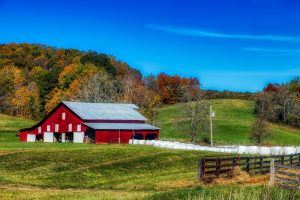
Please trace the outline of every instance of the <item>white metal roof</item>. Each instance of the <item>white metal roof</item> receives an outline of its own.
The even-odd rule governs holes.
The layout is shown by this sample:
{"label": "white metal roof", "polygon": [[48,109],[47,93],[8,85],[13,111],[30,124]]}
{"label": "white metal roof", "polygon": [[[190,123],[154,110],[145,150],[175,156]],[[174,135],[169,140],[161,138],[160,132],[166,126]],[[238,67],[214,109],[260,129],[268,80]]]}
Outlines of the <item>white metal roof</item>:
{"label": "white metal roof", "polygon": [[158,130],[160,129],[156,127],[148,124],[142,123],[83,123],[87,126],[96,130]]}
{"label": "white metal roof", "polygon": [[74,102],[70,102],[64,101],[63,103],[80,117],[85,120],[139,120],[147,120],[146,118],[137,111],[138,107],[136,105],[132,104],[127,104],[105,103],[90,103]]}

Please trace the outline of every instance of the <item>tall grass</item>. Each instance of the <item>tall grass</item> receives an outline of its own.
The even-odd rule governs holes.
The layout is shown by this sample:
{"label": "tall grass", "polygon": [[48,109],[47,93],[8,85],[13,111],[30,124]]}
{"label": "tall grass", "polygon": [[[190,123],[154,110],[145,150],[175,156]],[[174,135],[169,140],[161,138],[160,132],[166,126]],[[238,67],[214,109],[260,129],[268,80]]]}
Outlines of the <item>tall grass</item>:
{"label": "tall grass", "polygon": [[282,189],[275,187],[270,187],[263,185],[265,186],[224,186],[206,187],[202,187],[191,189],[175,190],[161,193],[157,193],[153,195],[148,197],[149,200],[162,200],[160,199],[169,200],[228,200],[296,200],[300,198],[299,191],[293,191]]}

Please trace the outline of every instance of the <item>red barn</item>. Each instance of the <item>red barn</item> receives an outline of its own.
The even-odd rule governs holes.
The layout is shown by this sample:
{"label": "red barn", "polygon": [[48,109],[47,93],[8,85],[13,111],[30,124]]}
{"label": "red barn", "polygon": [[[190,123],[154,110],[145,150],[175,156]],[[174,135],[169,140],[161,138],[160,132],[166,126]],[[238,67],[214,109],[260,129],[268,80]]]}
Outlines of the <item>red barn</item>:
{"label": "red barn", "polygon": [[81,143],[85,142],[104,143],[128,143],[131,138],[137,139],[152,140],[158,139],[159,133],[159,128],[146,124],[146,118],[137,111],[138,107],[133,104],[94,103],[68,102],[61,102],[58,106],[51,111],[44,119],[32,127],[23,129],[20,130],[20,140],[26,142],[33,142],[37,141],[50,142],[68,142]]}

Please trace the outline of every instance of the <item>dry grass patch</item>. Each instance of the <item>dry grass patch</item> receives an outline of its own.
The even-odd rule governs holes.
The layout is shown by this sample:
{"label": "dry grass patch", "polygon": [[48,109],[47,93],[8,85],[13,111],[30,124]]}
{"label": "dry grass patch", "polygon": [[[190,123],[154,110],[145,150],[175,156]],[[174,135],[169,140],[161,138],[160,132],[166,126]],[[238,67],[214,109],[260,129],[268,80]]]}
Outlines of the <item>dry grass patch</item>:
{"label": "dry grass patch", "polygon": [[269,175],[250,175],[246,172],[242,170],[238,167],[235,167],[234,169],[231,177],[223,176],[219,178],[213,179],[203,183],[206,185],[208,184],[212,186],[217,185],[227,185],[231,184],[246,185],[266,184],[267,183],[269,179]]}

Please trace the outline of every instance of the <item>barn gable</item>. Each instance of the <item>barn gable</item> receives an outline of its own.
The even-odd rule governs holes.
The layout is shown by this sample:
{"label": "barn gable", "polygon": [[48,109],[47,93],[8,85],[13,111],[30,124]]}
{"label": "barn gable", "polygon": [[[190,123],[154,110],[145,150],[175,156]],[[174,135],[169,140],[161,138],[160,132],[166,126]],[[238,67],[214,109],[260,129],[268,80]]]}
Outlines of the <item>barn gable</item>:
{"label": "barn gable", "polygon": [[76,113],[71,110],[62,103],[61,103],[52,110],[52,111],[48,113],[46,117],[45,117],[38,123],[32,127],[19,130],[22,131],[30,131],[31,133],[38,134],[44,132],[53,132],[57,131],[57,124],[58,126],[58,130],[61,131],[65,132],[72,131],[76,131],[76,125],[77,125],[81,124],[83,120],[78,116],[77,117]]}

